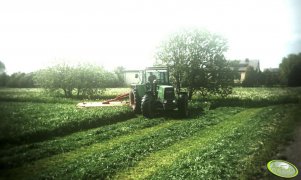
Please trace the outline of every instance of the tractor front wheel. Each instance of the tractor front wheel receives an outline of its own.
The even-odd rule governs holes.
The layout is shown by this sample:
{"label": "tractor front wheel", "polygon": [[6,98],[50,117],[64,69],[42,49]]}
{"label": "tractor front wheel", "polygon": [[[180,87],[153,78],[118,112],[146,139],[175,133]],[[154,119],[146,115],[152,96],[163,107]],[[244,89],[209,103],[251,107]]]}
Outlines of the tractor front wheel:
{"label": "tractor front wheel", "polygon": [[153,118],[154,116],[153,98],[151,95],[147,94],[143,96],[141,103],[141,107],[142,115],[147,118]]}
{"label": "tractor front wheel", "polygon": [[134,90],[132,90],[129,95],[130,103],[131,108],[132,108],[135,113],[140,113],[141,111],[141,100],[138,95],[138,93]]}

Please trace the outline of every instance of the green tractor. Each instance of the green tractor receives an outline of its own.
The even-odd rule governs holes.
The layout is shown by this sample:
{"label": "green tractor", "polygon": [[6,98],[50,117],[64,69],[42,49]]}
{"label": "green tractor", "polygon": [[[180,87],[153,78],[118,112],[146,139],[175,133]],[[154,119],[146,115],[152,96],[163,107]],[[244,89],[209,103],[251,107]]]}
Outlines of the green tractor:
{"label": "green tractor", "polygon": [[142,113],[143,116],[149,118],[153,118],[158,111],[168,111],[178,109],[179,114],[182,118],[188,116],[188,99],[187,92],[180,92],[180,89],[176,95],[175,88],[169,84],[169,72],[167,67],[149,67],[134,76],[139,79],[139,84],[131,84],[131,92],[129,93],[130,105],[135,113]]}

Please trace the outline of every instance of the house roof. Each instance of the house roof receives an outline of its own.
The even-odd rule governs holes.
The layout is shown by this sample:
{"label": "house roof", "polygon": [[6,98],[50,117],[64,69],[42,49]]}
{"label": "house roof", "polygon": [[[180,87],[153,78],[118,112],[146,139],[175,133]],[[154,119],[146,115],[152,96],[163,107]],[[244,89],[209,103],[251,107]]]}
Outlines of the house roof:
{"label": "house roof", "polygon": [[134,73],[139,72],[142,70],[125,70],[122,72],[136,72]]}
{"label": "house roof", "polygon": [[243,60],[240,60],[239,63],[239,69],[237,69],[241,72],[246,71],[248,67],[253,67],[254,70],[260,70],[259,64],[259,60],[252,60],[247,59]]}

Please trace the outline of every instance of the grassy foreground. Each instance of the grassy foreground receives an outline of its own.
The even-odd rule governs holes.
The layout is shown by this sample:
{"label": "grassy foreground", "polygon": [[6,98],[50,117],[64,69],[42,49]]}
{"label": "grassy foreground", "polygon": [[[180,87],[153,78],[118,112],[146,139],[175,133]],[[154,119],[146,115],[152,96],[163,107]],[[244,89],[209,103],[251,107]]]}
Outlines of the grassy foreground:
{"label": "grassy foreground", "polygon": [[[9,150],[1,151],[3,168],[0,176],[15,179],[23,178],[42,179],[88,179],[110,178],[117,179],[164,179],[168,178],[185,179],[193,179],[197,178],[206,179],[226,179],[242,177],[248,177],[259,171],[264,162],[265,156],[259,158],[260,156],[271,153],[279,134],[286,132],[283,125],[293,123],[301,114],[299,105],[279,105],[260,108],[218,108],[200,117],[184,120],[165,120],[161,118],[142,121],[140,117],[129,121],[74,134],[64,137],[25,146],[14,147]],[[117,134],[104,138],[107,131],[102,131],[110,126]],[[91,135],[95,141],[82,138]],[[134,125],[130,123],[135,123],[137,128],[127,129]],[[4,166],[6,162],[11,162],[10,166]],[[126,131],[119,134],[115,131]],[[35,158],[31,158],[35,154],[39,156]],[[78,139],[78,143],[73,142]],[[85,144],[86,139],[89,143]]]}
{"label": "grassy foreground", "polygon": [[300,88],[287,90],[283,89],[278,92],[274,89],[244,89],[237,89],[232,96],[222,100],[215,97],[208,98],[209,108],[204,110],[204,103],[195,100],[189,104],[193,114],[188,118],[181,119],[170,116],[163,116],[152,119],[146,119],[140,116],[134,116],[128,107],[79,109],[75,107],[76,101],[62,100],[62,102],[53,100],[38,100],[39,96],[28,90],[34,97],[31,102],[28,95],[13,91],[14,97],[3,99],[6,95],[0,94],[0,105],[1,125],[0,142],[2,141],[0,152],[0,179],[240,179],[256,179],[267,178],[268,172],[264,169],[266,162],[275,157],[279,145],[291,140],[293,131],[301,116],[300,95]]}

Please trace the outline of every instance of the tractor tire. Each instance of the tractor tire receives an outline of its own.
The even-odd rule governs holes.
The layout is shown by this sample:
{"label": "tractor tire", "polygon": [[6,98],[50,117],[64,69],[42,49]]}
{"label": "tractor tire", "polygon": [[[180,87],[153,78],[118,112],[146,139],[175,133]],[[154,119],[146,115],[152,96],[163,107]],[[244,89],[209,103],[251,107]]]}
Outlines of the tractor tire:
{"label": "tractor tire", "polygon": [[138,95],[139,94],[135,91],[137,90],[132,90],[129,95],[130,105],[131,107],[135,113],[141,113],[141,100]]}
{"label": "tractor tire", "polygon": [[153,97],[151,95],[147,94],[143,96],[141,103],[141,107],[142,115],[147,118],[153,118],[155,114],[154,110],[153,101]]}
{"label": "tractor tire", "polygon": [[186,118],[184,117],[188,117],[188,95],[185,93],[181,93],[179,96],[178,104],[178,108],[179,114],[180,116]]}

